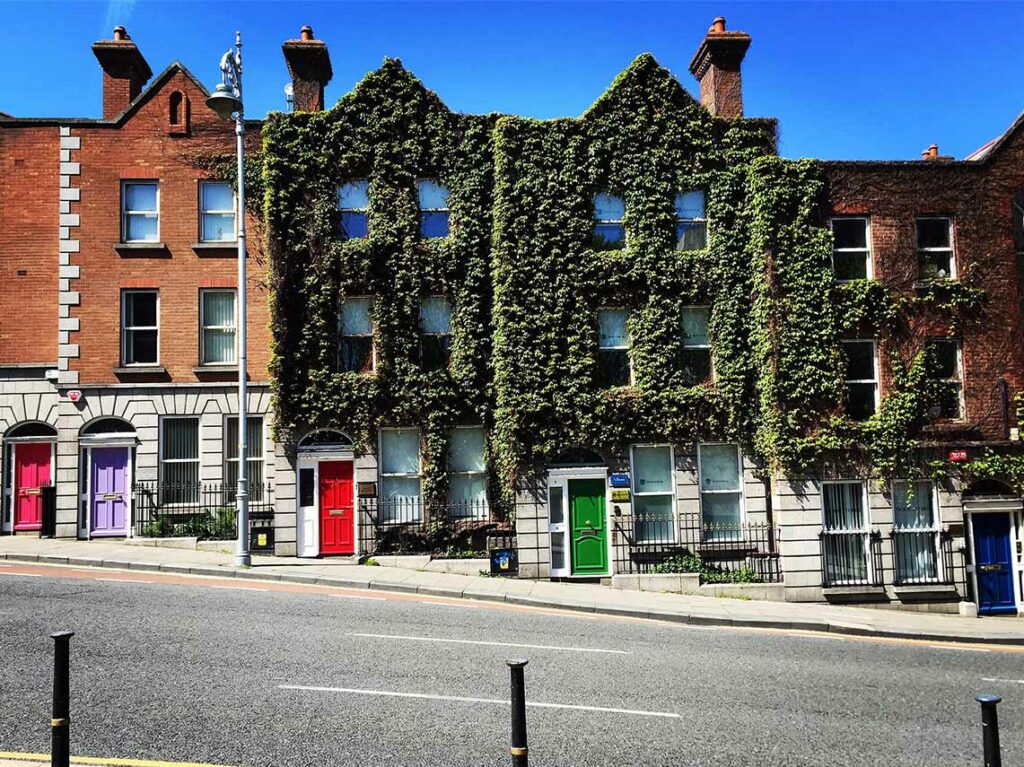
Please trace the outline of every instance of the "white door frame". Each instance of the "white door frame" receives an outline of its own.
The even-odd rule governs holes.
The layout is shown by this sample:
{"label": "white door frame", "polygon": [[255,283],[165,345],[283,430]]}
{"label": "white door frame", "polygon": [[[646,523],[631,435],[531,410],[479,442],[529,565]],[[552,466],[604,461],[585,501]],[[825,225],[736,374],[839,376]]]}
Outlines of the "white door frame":
{"label": "white door frame", "polygon": [[977,571],[974,526],[974,518],[979,514],[1002,513],[1008,514],[1010,526],[1009,534],[1010,540],[1012,575],[1015,602],[1019,617],[1024,614],[1024,512],[1019,501],[1000,504],[998,500],[993,500],[989,508],[978,508],[968,509],[966,503],[964,507],[965,527],[969,536],[965,542],[971,563],[967,568],[976,604],[981,605],[978,596]]}
{"label": "white door frame", "polygon": [[[605,507],[606,541],[608,569],[606,575],[612,573],[611,531],[609,473],[608,468],[603,466],[582,466],[576,467],[550,468],[547,473],[548,503],[547,511],[549,538],[549,563],[550,559],[551,536],[560,534],[563,538],[564,552],[564,567],[559,569],[551,568],[551,577],[572,578],[594,578],[594,574],[572,576],[571,528],[568,486],[570,480],[583,479],[602,479],[605,484]],[[551,524],[550,519],[550,490],[554,486],[562,489],[562,523]]]}
{"label": "white door frame", "polygon": [[[299,452],[295,470],[296,536],[296,556],[306,558],[315,558],[320,556],[320,510],[319,487],[319,462],[350,461],[353,466],[353,499],[355,554],[360,555],[359,532],[360,527],[354,449],[322,449]],[[313,473],[313,506],[301,506],[301,473],[302,469],[311,469]]]}
{"label": "white door frame", "polygon": [[9,444],[10,452],[9,481],[5,481],[2,489],[4,504],[0,505],[0,509],[7,508],[10,512],[10,520],[5,522],[1,520],[2,524],[2,531],[6,533],[13,533],[16,510],[14,506],[15,499],[14,494],[14,488],[16,480],[15,472],[17,464],[16,452],[18,444],[35,443],[50,443],[50,460],[49,464],[51,484],[56,485],[56,477],[55,473],[56,465],[55,458],[56,440],[51,436],[40,436],[38,437],[12,437],[3,441],[4,450]]}
{"label": "white door frame", "polygon": [[92,482],[92,448],[124,448],[128,450],[126,481],[125,519],[126,531],[126,538],[134,538],[134,496],[132,490],[134,480],[135,448],[138,442],[134,436],[129,438],[116,436],[105,440],[80,441],[80,469],[84,469],[84,482],[81,482],[80,503],[84,503],[85,515],[77,514],[80,520],[78,539],[91,540],[91,521],[93,513]]}

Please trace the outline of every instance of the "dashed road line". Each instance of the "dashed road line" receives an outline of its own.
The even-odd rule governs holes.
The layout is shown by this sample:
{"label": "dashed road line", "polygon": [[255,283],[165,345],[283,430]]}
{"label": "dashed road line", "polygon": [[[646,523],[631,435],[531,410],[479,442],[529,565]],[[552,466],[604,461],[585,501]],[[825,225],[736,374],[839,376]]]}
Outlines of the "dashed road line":
{"label": "dashed road line", "polygon": [[633,655],[632,651],[609,649],[574,647],[488,641],[397,635],[391,635],[350,632],[345,635],[355,637],[406,641],[444,643],[500,647],[510,647],[532,649],[604,654]]}

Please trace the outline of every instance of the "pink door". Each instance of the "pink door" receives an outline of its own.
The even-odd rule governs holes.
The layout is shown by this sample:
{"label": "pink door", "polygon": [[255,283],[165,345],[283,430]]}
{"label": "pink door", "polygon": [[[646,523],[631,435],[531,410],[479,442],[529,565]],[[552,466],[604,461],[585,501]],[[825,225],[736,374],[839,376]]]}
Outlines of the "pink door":
{"label": "pink door", "polygon": [[353,461],[324,461],[319,463],[320,517],[320,551],[322,555],[339,554],[354,554],[356,549],[355,540],[355,521],[353,471]]}
{"label": "pink door", "polygon": [[51,478],[51,443],[22,443],[15,445],[14,488],[15,503],[14,518],[14,531],[40,530],[42,521],[42,486],[50,484]]}

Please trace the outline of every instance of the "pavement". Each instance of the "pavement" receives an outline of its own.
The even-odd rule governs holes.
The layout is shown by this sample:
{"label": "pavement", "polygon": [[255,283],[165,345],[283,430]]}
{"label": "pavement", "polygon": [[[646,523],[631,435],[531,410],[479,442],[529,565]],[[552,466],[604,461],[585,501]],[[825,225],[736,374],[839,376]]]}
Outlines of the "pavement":
{"label": "pavement", "polygon": [[125,544],[121,542],[81,541],[15,536],[0,537],[0,559],[50,564],[165,572],[223,578],[248,579],[324,585],[506,603],[690,624],[785,629],[895,638],[997,644],[1024,645],[1024,618],[971,618],[952,615],[818,604],[773,602],[616,590],[598,584],[540,581],[448,574],[337,562],[326,559],[306,559],[253,556],[251,568],[237,568],[229,551],[196,551]]}

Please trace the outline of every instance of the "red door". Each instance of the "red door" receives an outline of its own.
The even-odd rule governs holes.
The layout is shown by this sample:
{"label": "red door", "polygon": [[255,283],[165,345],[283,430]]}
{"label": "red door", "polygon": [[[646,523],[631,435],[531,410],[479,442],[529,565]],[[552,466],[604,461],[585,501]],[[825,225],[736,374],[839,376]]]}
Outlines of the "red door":
{"label": "red door", "polygon": [[319,463],[320,542],[320,551],[322,555],[337,554],[352,554],[356,553],[355,538],[355,523],[353,465],[353,461],[325,461]]}
{"label": "red door", "polygon": [[15,446],[14,489],[15,497],[14,530],[40,530],[42,519],[42,486],[51,483],[51,445],[47,443],[22,443]]}

